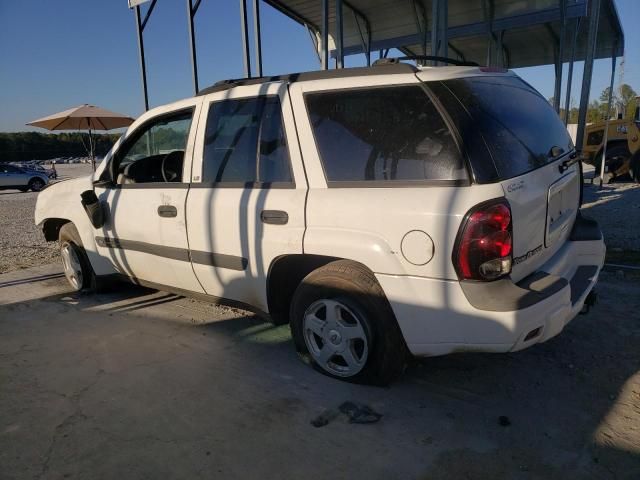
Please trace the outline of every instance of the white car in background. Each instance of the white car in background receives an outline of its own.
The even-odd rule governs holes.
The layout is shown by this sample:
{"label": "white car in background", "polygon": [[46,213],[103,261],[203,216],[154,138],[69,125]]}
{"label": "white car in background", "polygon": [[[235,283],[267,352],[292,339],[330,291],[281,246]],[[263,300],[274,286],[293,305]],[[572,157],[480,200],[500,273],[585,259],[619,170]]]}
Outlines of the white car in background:
{"label": "white car in background", "polygon": [[15,189],[25,192],[29,190],[38,192],[44,188],[49,182],[49,178],[46,172],[42,172],[28,168],[24,168],[8,164],[0,163],[0,190]]}
{"label": "white car in background", "polygon": [[593,292],[606,250],[598,225],[580,214],[581,172],[566,128],[544,98],[513,73],[466,66],[425,68],[399,63],[371,67],[305,73],[288,76],[221,82],[191,98],[145,112],[127,131],[92,176],[63,182],[44,191],[38,198],[35,218],[49,241],[59,240],[66,276],[74,290],[95,287],[108,278],[123,278],[138,284],[206,299],[221,299],[269,314],[275,323],[290,323],[296,349],[324,374],[353,381],[385,385],[401,373],[408,355],[429,356],[465,351],[511,352],[551,339],[594,298]]}

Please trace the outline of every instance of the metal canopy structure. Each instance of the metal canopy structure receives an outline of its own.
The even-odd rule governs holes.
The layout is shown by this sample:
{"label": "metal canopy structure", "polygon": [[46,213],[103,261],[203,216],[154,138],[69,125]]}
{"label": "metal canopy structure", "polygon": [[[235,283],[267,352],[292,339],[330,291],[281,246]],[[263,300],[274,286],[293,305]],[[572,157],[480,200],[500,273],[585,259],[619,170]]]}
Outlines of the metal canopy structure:
{"label": "metal canopy structure", "polygon": [[[414,55],[434,53],[433,42],[448,43],[439,51],[448,50],[448,56],[485,65],[499,65],[508,68],[515,68],[556,64],[561,37],[570,44],[577,20],[587,17],[589,10],[589,0],[399,0],[343,0],[327,2],[329,14],[329,48],[332,59],[338,57],[336,12],[337,5],[342,4],[343,14],[342,52],[343,56],[395,48]],[[599,5],[599,23],[595,58],[610,58],[615,49],[615,56],[623,55],[624,36],[613,0],[602,0]],[[270,5],[312,30],[316,36],[319,54],[322,55],[322,0],[264,0]],[[587,51],[588,29],[582,28],[577,37],[575,60],[585,60]],[[570,60],[570,52],[566,48],[562,59],[565,63]]]}
{"label": "metal canopy structure", "polygon": [[[615,59],[624,54],[624,35],[614,0],[252,0],[255,72],[262,77],[262,52],[260,20],[260,5],[263,1],[308,29],[318,55],[322,69],[329,69],[332,58],[335,68],[343,68],[345,55],[364,54],[368,66],[375,51],[379,57],[386,56],[390,48],[395,48],[410,56],[425,55],[455,58],[462,61],[497,67],[514,68],[548,65],[555,65],[554,106],[559,113],[564,62],[569,64],[567,83],[565,111],[568,117],[574,61],[584,61],[576,145],[582,146],[594,59],[612,58],[612,80],[614,75]],[[148,110],[146,71],[144,54],[143,31],[158,0],[129,0],[129,7],[135,9],[145,106]],[[239,16],[245,78],[252,78],[252,69],[247,0],[239,0]],[[187,18],[195,94],[199,93],[194,26],[194,17],[202,0],[187,0]],[[141,4],[150,2],[145,15],[141,20]]]}

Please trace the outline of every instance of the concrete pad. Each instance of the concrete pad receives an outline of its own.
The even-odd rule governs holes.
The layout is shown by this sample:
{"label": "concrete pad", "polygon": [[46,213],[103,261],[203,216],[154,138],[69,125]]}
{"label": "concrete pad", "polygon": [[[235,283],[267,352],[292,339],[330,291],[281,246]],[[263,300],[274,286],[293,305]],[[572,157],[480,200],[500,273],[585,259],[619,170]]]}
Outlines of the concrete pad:
{"label": "concrete pad", "polygon": [[[353,385],[327,378],[300,362],[294,353],[287,325],[276,327],[244,311],[222,307],[127,285],[109,294],[71,294],[57,266],[47,266],[0,275],[0,478],[244,478],[357,478],[376,479],[405,478],[440,479],[471,478],[561,479],[570,478],[640,478],[640,349],[640,317],[640,284],[605,275],[600,287],[601,303],[590,315],[577,318],[559,338],[526,351],[507,355],[467,354],[416,361],[399,382],[386,389]],[[383,415],[378,424],[353,424],[337,409],[345,400],[365,404]],[[310,422],[322,413],[331,421],[318,429]]]}

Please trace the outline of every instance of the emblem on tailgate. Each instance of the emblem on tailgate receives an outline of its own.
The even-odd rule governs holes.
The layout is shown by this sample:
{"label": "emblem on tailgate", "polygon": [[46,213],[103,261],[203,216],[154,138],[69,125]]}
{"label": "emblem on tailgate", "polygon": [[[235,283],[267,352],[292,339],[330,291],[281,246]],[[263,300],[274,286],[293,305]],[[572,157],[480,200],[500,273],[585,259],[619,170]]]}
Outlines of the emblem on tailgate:
{"label": "emblem on tailgate", "polygon": [[523,180],[519,180],[519,181],[512,183],[507,186],[507,191],[510,193],[520,190],[525,188],[525,181]]}
{"label": "emblem on tailgate", "polygon": [[523,255],[518,257],[514,257],[513,262],[514,266],[522,262],[527,260],[533,256],[541,252],[543,247],[542,244],[529,251]]}

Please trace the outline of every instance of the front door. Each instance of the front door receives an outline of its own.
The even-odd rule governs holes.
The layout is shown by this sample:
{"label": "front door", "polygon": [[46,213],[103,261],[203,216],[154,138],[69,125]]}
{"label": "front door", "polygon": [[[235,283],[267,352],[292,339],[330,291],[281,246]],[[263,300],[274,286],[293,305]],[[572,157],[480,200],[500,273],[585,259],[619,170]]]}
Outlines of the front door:
{"label": "front door", "polygon": [[302,242],[305,225],[304,212],[307,187],[286,84],[276,82],[259,85],[236,87],[231,90],[210,94],[204,98],[199,130],[195,146],[192,182],[187,202],[187,223],[194,271],[207,294],[243,302],[267,311],[266,280],[272,261],[281,254],[302,253]]}
{"label": "front door", "polygon": [[147,120],[129,134],[113,157],[105,172],[112,180],[112,184],[106,187],[96,187],[97,195],[108,204],[110,218],[95,238],[99,253],[111,260],[117,271],[133,279],[202,293],[190,263],[185,220],[185,204],[188,192],[193,140],[195,135],[199,110],[199,98],[172,105],[170,110]]}

